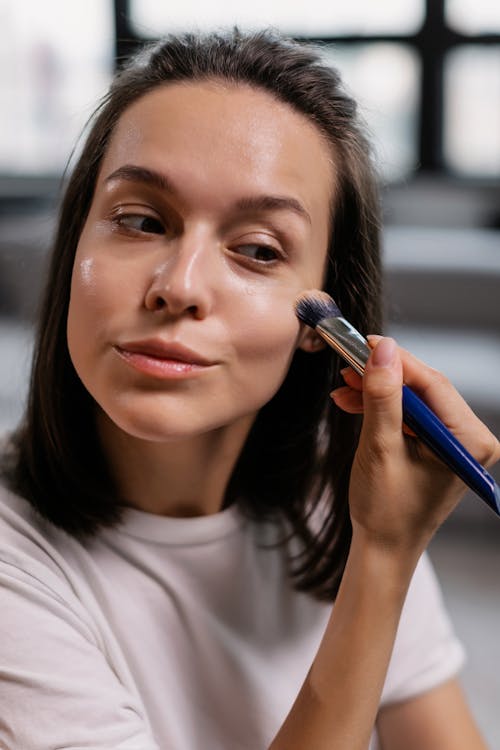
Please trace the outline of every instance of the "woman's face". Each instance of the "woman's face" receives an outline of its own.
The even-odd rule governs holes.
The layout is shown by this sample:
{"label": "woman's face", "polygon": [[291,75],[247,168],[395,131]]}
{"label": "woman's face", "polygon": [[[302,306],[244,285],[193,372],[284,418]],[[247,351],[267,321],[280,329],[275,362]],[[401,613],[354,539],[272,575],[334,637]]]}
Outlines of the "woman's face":
{"label": "woman's face", "polygon": [[312,122],[260,89],[214,82],[168,84],[149,93],[126,110],[115,129],[100,171],[93,200],[77,249],[73,271],[68,322],[68,340],[71,359],[84,385],[114,425],[134,437],[156,441],[175,440],[222,428],[249,427],[258,410],[272,397],[284,380],[296,347],[313,348],[312,336],[301,329],[294,313],[294,299],[301,290],[321,286],[325,265],[334,174],[329,148]]}

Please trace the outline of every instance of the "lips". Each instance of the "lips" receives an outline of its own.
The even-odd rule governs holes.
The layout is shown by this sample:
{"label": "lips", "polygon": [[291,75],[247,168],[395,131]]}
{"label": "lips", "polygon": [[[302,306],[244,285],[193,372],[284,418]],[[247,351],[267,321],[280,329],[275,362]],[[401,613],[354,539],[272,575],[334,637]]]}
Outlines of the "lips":
{"label": "lips", "polygon": [[133,355],[140,355],[158,360],[176,362],[197,367],[208,367],[217,363],[213,360],[209,359],[197,352],[181,344],[174,342],[166,342],[160,339],[149,339],[145,340],[123,342],[114,347],[122,356]]}

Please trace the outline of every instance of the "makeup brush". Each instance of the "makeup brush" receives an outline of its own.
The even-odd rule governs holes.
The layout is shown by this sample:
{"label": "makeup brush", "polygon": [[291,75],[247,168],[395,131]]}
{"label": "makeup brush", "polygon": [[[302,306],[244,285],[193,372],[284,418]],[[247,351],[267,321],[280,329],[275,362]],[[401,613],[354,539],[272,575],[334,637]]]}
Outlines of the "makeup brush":
{"label": "makeup brush", "polygon": [[[441,460],[497,514],[500,515],[500,488],[493,478],[462,445],[425,403],[408,387],[408,386],[403,385],[402,393],[403,421]],[[363,375],[371,350],[366,339],[343,317],[339,308],[331,297],[324,292],[313,290],[302,293],[296,300],[295,311],[298,318],[314,330],[335,350],[339,353],[356,372]]]}

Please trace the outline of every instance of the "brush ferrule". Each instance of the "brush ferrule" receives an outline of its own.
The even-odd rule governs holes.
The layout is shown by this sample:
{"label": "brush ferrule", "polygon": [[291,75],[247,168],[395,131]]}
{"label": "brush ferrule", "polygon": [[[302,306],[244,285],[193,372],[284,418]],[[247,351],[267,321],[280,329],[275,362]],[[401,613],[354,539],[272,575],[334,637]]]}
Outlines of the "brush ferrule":
{"label": "brush ferrule", "polygon": [[315,329],[327,343],[341,355],[356,372],[363,376],[366,363],[370,355],[371,351],[365,338],[343,317],[331,317],[322,319]]}

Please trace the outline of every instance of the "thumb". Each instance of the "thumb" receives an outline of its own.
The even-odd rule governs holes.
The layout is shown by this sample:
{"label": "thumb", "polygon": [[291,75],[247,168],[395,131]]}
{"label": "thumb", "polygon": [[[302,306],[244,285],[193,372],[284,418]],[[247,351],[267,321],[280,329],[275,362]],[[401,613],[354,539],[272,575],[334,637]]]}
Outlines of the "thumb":
{"label": "thumb", "polygon": [[363,409],[364,413],[363,426],[364,437],[370,437],[370,442],[381,443],[386,446],[392,442],[395,437],[399,440],[402,430],[402,387],[403,383],[402,366],[396,342],[391,338],[381,338],[376,345],[367,363],[363,379]]}

